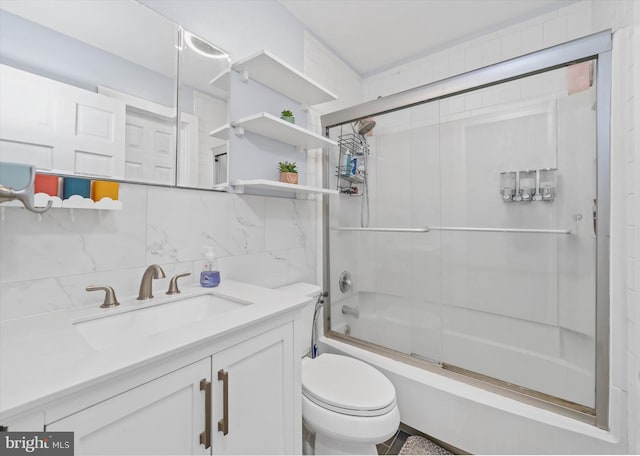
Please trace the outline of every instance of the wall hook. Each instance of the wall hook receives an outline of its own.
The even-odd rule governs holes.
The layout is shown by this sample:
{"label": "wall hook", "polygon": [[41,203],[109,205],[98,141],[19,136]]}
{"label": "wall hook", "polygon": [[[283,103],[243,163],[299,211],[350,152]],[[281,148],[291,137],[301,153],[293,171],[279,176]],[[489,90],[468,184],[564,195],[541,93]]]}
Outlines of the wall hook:
{"label": "wall hook", "polygon": [[[16,190],[10,187],[6,187],[0,183],[0,203],[15,200],[20,201],[26,209],[34,213],[42,214],[51,208],[53,202],[49,201],[45,207],[41,208],[37,208],[33,205],[35,176],[35,167],[30,166],[29,173],[30,171],[29,180],[26,186],[20,190]],[[19,165],[7,163],[5,166],[9,166],[16,167],[25,165]]]}

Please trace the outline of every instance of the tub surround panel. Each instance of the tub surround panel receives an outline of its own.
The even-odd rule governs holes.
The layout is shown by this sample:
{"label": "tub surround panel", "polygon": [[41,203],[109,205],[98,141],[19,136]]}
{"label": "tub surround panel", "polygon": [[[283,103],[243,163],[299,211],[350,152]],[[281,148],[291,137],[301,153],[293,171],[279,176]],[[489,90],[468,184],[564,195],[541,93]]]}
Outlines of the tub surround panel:
{"label": "tub surround panel", "polygon": [[410,270],[409,274],[410,280],[410,291],[407,297],[413,301],[441,302],[443,290],[443,274],[441,266],[442,256],[441,246],[442,238],[442,234],[438,232],[431,232],[425,235],[423,234],[410,234],[410,242],[411,246],[410,255]]}

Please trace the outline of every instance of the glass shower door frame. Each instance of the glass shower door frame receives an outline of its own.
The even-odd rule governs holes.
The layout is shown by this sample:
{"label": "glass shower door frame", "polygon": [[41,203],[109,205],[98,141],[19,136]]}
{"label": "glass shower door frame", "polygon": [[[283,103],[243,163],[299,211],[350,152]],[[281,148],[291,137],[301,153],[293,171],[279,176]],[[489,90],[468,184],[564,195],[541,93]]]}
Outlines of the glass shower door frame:
{"label": "glass shower door frame", "polygon": [[[596,124],[596,149],[597,165],[596,188],[597,205],[594,210],[594,226],[596,230],[596,261],[595,406],[595,426],[608,430],[609,422],[610,357],[610,286],[609,281],[610,259],[610,127],[611,103],[611,55],[612,43],[610,31],[605,31],[526,55],[374,100],[321,116],[323,132],[329,137],[329,129],[367,117],[380,115],[502,83],[593,59],[597,60]],[[329,195],[323,195],[323,273],[325,290],[330,290],[330,258]],[[325,301],[324,323],[325,335],[331,336],[330,324],[331,295]],[[328,188],[330,175],[328,154],[323,154],[323,187]]]}

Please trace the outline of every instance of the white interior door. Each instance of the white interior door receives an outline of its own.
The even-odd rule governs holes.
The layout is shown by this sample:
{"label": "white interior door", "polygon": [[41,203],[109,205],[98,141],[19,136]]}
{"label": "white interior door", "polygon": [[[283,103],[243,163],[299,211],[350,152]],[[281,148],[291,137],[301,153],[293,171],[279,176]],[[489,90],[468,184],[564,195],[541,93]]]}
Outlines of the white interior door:
{"label": "white interior door", "polygon": [[173,184],[175,179],[175,126],[172,120],[142,114],[128,110],[126,116],[126,164],[125,177],[129,179],[167,184]]}
{"label": "white interior door", "polygon": [[124,177],[124,129],[125,105],[121,101],[4,65],[0,65],[0,160],[31,164],[42,170],[55,172],[120,178]]}

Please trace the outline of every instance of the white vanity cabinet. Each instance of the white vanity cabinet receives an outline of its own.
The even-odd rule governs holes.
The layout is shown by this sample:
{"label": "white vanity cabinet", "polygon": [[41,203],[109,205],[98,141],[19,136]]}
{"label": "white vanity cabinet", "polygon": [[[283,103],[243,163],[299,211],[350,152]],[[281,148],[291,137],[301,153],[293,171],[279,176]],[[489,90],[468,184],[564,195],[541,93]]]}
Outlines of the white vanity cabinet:
{"label": "white vanity cabinet", "polygon": [[[301,427],[299,396],[299,367],[293,364],[300,361],[294,356],[293,321],[268,329],[256,328],[248,338],[240,338],[238,343],[221,345],[220,352],[213,346],[209,356],[129,389],[47,424],[46,431],[74,431],[76,454],[108,454],[112,455],[139,454],[293,454],[301,451],[297,429]],[[208,449],[202,443],[208,438],[211,443]],[[79,401],[74,398],[74,403],[87,403],[87,398]],[[51,416],[60,415],[60,411],[54,411]],[[206,435],[207,423],[210,434]]]}
{"label": "white vanity cabinet", "polygon": [[200,391],[200,379],[211,381],[211,359],[207,358],[110,398],[46,426],[46,431],[74,431],[74,448],[76,455],[103,454],[113,455],[136,454],[142,455],[209,454],[209,450],[199,443],[199,434],[205,430],[205,391]]}
{"label": "white vanity cabinet", "polygon": [[293,382],[293,367],[294,352],[291,326],[283,326],[275,330],[265,333],[213,355],[214,381],[213,395],[214,425],[213,454],[289,454],[300,453],[300,448],[295,447],[296,429],[301,428],[301,422],[297,421],[294,413],[297,397],[290,393],[295,390]]}

